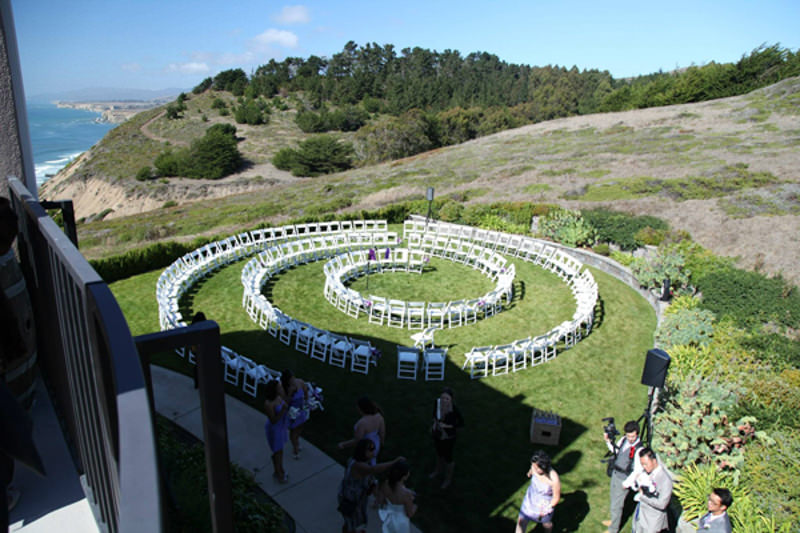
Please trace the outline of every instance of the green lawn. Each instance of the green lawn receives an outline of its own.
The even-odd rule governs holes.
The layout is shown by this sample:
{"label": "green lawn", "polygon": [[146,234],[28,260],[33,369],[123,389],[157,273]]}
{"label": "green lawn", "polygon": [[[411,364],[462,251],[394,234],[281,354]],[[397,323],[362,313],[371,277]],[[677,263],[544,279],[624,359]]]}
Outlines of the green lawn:
{"label": "green lawn", "polygon": [[[590,336],[549,363],[513,374],[472,381],[461,368],[463,353],[475,345],[500,343],[544,332],[571,316],[575,305],[569,291],[555,275],[515,259],[517,269],[516,296],[509,310],[475,325],[436,332],[437,345],[449,347],[445,383],[395,379],[396,344],[410,344],[411,331],[368,324],[366,318],[352,319],[331,306],[322,295],[323,277],[322,262],[289,270],[265,287],[265,293],[289,315],[327,329],[370,339],[384,355],[367,377],[323,364],[284,346],[252,323],[241,307],[242,291],[239,278],[244,261],[228,266],[203,281],[183,300],[184,314],[200,310],[220,324],[223,343],[274,369],[292,368],[297,375],[324,388],[326,411],[314,415],[303,436],[344,464],[348,453],[337,450],[336,443],[350,436],[357,416],[355,401],[362,393],[371,396],[383,407],[387,423],[387,442],[379,460],[405,455],[413,467],[409,485],[418,491],[419,514],[414,520],[425,533],[452,531],[511,531],[528,481],[525,476],[532,451],[538,447],[530,443],[529,431],[532,406],[561,414],[563,424],[559,446],[544,448],[552,455],[563,484],[563,498],[555,517],[556,531],[599,531],[608,507],[608,479],[600,460],[604,454],[601,417],[615,416],[619,424],[639,416],[646,405],[646,387],[639,384],[645,353],[652,346],[655,317],[653,310],[636,292],[610,276],[593,270],[601,291],[596,327]],[[399,299],[435,301],[483,295],[494,283],[469,268],[434,259],[424,275],[393,273],[371,275],[369,292],[364,278],[352,285],[357,290]],[[433,401],[444,384],[453,387],[466,422],[456,447],[456,473],[454,485],[445,492],[427,478],[435,459],[428,432]],[[135,335],[158,330],[155,283],[160,272],[150,272],[111,285]],[[160,363],[188,372],[184,361],[174,356],[164,356]]]}

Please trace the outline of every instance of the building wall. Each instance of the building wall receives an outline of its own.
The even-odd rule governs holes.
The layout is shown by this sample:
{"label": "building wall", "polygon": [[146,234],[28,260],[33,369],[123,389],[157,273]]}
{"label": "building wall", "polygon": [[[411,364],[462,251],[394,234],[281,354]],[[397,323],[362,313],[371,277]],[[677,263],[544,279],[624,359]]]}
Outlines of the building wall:
{"label": "building wall", "polygon": [[6,177],[11,176],[19,177],[32,193],[34,197],[38,198],[25,102],[20,64],[10,0],[0,0],[0,196],[9,197]]}

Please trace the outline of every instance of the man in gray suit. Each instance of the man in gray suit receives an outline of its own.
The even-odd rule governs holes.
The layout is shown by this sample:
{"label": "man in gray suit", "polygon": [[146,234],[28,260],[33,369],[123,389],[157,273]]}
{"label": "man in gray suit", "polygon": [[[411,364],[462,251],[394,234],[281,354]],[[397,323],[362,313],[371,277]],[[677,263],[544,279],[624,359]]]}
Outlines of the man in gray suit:
{"label": "man in gray suit", "polygon": [[732,533],[732,526],[728,515],[727,510],[733,502],[732,496],[729,490],[724,488],[715,488],[708,497],[707,506],[709,512],[700,519],[697,530],[698,532],[717,533]]}
{"label": "man in gray suit", "polygon": [[634,529],[635,533],[660,533],[668,528],[667,508],[669,504],[673,487],[672,479],[665,469],[659,462],[655,453],[649,448],[643,448],[640,453],[640,460],[644,471],[637,482],[639,494],[639,504],[635,514]]}

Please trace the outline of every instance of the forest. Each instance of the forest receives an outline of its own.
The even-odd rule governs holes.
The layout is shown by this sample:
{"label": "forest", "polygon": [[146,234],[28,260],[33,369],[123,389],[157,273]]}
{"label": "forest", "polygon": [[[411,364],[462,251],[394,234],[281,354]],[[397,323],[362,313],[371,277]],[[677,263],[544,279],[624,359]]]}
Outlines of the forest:
{"label": "forest", "polygon": [[[257,124],[267,119],[257,108],[265,109],[273,97],[295,95],[300,103],[295,121],[303,132],[356,131],[353,147],[344,147],[344,152],[353,154],[353,165],[365,165],[409,156],[435,148],[456,144],[507,129],[562,117],[702,101],[743,94],[789,77],[800,75],[800,52],[765,43],[734,63],[710,63],[669,72],[659,72],[626,79],[615,79],[609,72],[548,65],[543,67],[507,63],[491,53],[475,52],[465,56],[454,50],[439,52],[417,47],[397,51],[393,45],[366,44],[362,47],[351,41],[331,57],[289,57],[281,61],[271,60],[248,75],[241,69],[229,69],[202,81],[192,92],[198,94],[208,90],[228,91],[239,98],[236,121]],[[299,175],[315,175],[326,171],[292,163],[303,153],[289,148],[277,157],[276,166]]]}

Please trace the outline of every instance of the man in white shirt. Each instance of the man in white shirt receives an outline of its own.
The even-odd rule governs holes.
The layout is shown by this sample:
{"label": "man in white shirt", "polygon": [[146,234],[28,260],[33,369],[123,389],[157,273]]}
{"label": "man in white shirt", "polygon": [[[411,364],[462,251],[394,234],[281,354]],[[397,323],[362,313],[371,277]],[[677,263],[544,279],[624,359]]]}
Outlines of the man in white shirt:
{"label": "man in white shirt", "polygon": [[610,467],[611,471],[610,490],[610,519],[603,522],[608,528],[608,533],[616,533],[620,531],[624,506],[636,479],[642,471],[639,454],[642,447],[639,437],[639,427],[636,421],[630,420],[624,426],[625,435],[615,445],[604,431],[604,438],[609,449],[614,455]]}
{"label": "man in white shirt", "polygon": [[661,465],[652,449],[646,447],[640,451],[640,461],[644,472],[634,486],[639,492],[639,504],[635,513],[634,528],[635,533],[660,533],[668,528],[667,508],[670,502],[673,486],[672,480],[665,468]]}
{"label": "man in white shirt", "polygon": [[697,530],[698,532],[717,533],[732,533],[732,528],[730,520],[727,514],[727,510],[733,502],[732,496],[729,490],[724,488],[715,488],[708,497],[707,506],[709,512],[700,519]]}

